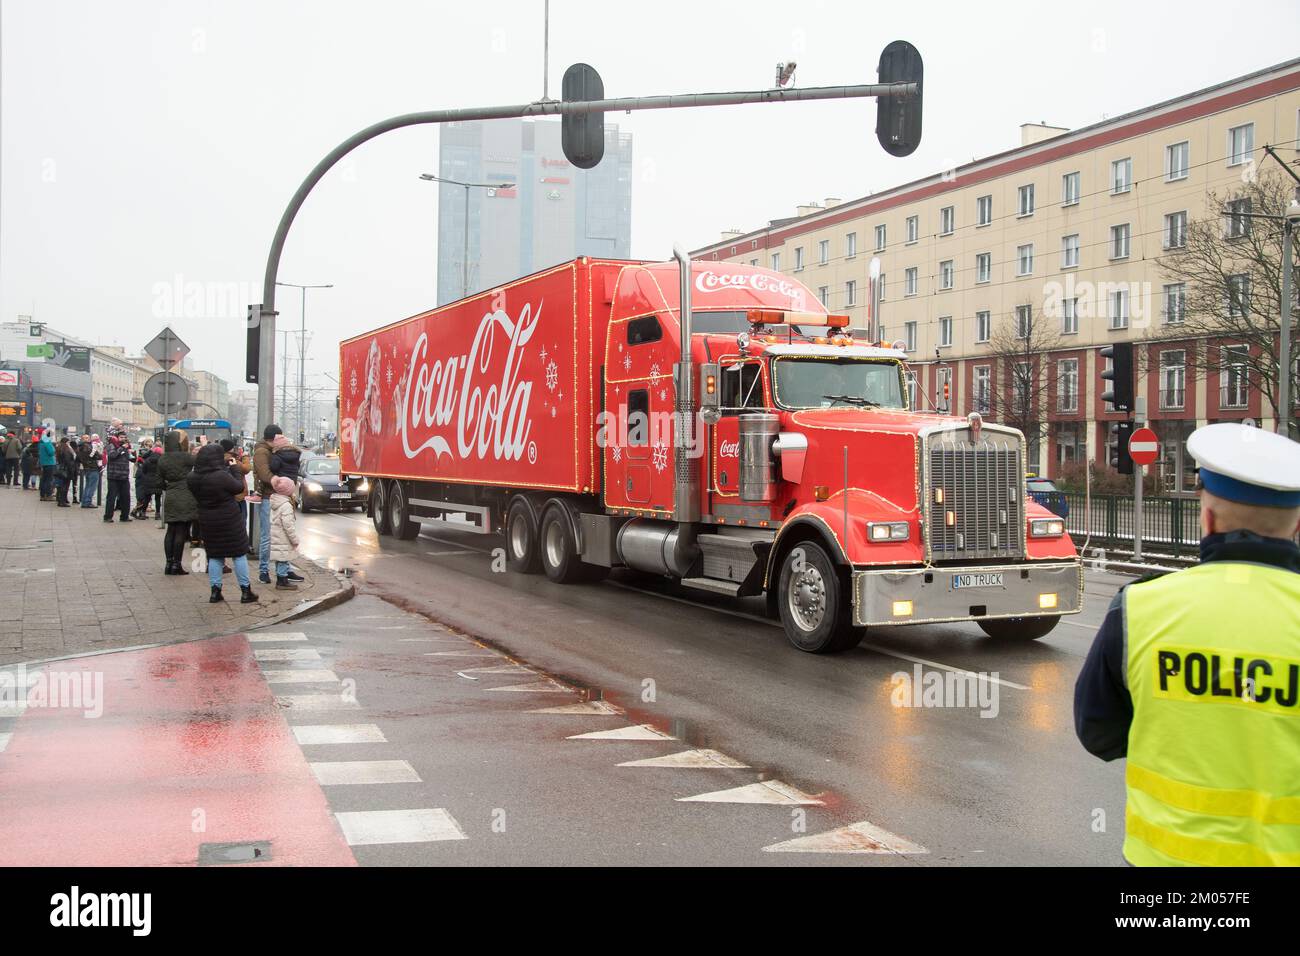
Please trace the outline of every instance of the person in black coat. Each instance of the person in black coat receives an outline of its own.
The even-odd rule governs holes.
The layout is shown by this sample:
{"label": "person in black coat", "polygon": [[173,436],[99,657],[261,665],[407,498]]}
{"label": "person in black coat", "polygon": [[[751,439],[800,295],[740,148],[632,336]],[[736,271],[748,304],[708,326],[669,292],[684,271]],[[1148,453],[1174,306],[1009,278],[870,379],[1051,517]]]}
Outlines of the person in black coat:
{"label": "person in black coat", "polygon": [[132,456],[130,445],[121,435],[111,434],[106,453],[106,488],[104,522],[112,522],[114,510],[120,510],[120,522],[125,523],[132,520],[129,514],[131,495],[130,481]]}
{"label": "person in black coat", "polygon": [[77,463],[76,454],[68,437],[64,436],[60,440],[56,449],[56,465],[55,476],[57,491],[56,498],[58,507],[69,507],[69,493],[77,474]]}
{"label": "person in black coat", "polygon": [[246,490],[244,483],[232,475],[220,445],[206,445],[197,452],[193,470],[186,479],[188,487],[196,500],[200,527],[206,553],[211,590],[210,603],[222,602],[222,577],[223,559],[231,558],[241,591],[241,603],[257,602],[257,595],[251,590],[248,563],[249,540],[239,510],[237,497]]}

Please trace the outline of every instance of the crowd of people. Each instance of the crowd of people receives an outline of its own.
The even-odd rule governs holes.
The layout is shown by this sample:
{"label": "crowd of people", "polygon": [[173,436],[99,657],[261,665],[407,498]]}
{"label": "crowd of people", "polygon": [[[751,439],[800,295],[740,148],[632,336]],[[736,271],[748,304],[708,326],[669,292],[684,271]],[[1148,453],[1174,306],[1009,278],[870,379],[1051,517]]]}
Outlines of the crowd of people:
{"label": "crowd of people", "polygon": [[[274,585],[277,590],[295,590],[303,578],[291,566],[298,549],[295,508],[301,451],[288,440],[278,425],[268,425],[250,457],[232,438],[210,443],[202,436],[193,448],[188,434],[179,428],[166,432],[161,446],[148,439],[134,448],[120,420],[114,419],[102,440],[100,435],[56,436],[52,430],[37,428],[8,432],[0,441],[3,465],[0,484],[25,491],[38,490],[39,502],[52,502],[58,507],[73,507],[70,497],[84,509],[98,509],[102,481],[103,521],[124,523],[148,518],[150,505],[163,525],[164,575],[188,575],[185,549],[206,558],[211,603],[223,602],[223,576],[233,573],[241,591],[240,603],[256,603],[249,567],[248,506],[258,507],[259,582]],[[252,491],[247,480],[253,474]]]}

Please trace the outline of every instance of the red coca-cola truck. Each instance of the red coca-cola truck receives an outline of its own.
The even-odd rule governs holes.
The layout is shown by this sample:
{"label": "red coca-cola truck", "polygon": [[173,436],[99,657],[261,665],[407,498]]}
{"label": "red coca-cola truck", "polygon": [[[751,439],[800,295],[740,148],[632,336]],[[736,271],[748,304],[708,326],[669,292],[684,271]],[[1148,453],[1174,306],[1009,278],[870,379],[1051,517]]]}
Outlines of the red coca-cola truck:
{"label": "red coca-cola truck", "polygon": [[1082,605],[1082,567],[1062,521],[1025,494],[1025,437],[1006,425],[909,409],[904,352],[854,339],[846,316],[830,314],[803,284],[763,268],[692,260],[679,249],[668,263],[581,258],[350,339],[339,349],[343,471],[370,479],[369,508],[377,533],[411,539],[425,523],[503,536],[509,567],[564,583],[599,579],[616,567],[669,576],[687,587],[731,596],[764,595],[795,647],[812,652],[839,651],[858,644],[868,627],[971,620],[995,638],[1038,639]]}

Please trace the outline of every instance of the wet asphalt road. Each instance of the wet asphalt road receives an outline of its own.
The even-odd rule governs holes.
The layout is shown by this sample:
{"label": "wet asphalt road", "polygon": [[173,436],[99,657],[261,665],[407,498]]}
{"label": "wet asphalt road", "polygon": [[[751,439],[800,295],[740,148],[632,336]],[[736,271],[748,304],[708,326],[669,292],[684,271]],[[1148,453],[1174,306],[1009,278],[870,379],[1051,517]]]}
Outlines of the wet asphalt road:
{"label": "wet asphalt road", "polygon": [[[1126,578],[1089,571],[1084,609],[1039,642],[995,643],[973,625],[914,626],[873,633],[852,653],[822,657],[795,652],[755,599],[737,600],[684,590],[649,576],[618,573],[602,584],[570,586],[492,569],[500,539],[429,527],[413,542],[378,537],[362,514],[313,514],[300,517],[303,551],[315,560],[353,570],[359,597],[299,625],[342,680],[354,679],[361,710],[347,720],[376,722],[388,743],[303,747],[310,760],[406,759],[423,782],[325,788],[334,812],[419,806],[447,808],[469,839],[446,842],[353,847],[362,864],[439,863],[640,864],[1119,865],[1123,831],[1123,765],[1101,763],[1082,750],[1073,733],[1071,706],[1074,678],[1110,599]],[[919,662],[923,673],[984,672],[985,700],[966,707],[895,707],[899,672],[912,677]],[[928,852],[852,854],[763,852],[763,847],[865,821],[887,832],[889,845]],[[529,710],[579,701],[573,694],[491,690],[539,680],[527,671],[464,672],[508,663],[485,655],[492,650],[626,710],[627,716],[529,714]],[[681,801],[686,797],[759,782],[778,781],[822,801],[805,807]],[[628,768],[617,763],[708,747],[746,765],[747,769]],[[644,723],[668,729],[682,741],[568,741],[570,735]]]}

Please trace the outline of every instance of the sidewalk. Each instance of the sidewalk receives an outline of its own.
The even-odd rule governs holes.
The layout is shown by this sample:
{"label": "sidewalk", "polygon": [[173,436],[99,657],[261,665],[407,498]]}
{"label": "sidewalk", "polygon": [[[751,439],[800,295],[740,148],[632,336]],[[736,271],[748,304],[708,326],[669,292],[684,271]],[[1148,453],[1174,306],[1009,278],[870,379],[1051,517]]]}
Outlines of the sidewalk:
{"label": "sidewalk", "polygon": [[[163,534],[154,518],[124,524],[103,522],[102,509],[59,508],[52,502],[39,502],[37,493],[0,485],[0,606],[8,610],[0,616],[0,665],[144,644],[166,643],[245,631],[286,615],[302,603],[317,600],[339,591],[336,575],[303,558],[294,563],[305,579],[294,592],[276,592],[274,586],[257,583],[255,558],[249,560],[258,604],[241,605],[233,574],[224,576],[225,603],[208,604],[209,588],[206,572],[180,576],[164,576]],[[186,569],[193,569],[187,548]]]}

